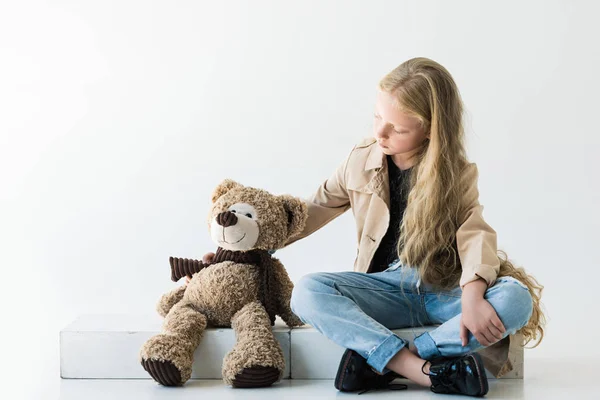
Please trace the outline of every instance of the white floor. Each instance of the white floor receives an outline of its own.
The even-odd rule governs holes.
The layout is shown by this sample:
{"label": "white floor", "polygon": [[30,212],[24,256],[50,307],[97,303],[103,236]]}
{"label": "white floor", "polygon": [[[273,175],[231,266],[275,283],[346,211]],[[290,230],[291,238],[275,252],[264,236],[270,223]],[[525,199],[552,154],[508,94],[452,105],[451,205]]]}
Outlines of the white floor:
{"label": "white floor", "polygon": [[[267,400],[271,399],[318,398],[338,398],[357,395],[350,393],[340,393],[333,386],[333,382],[329,380],[285,380],[270,388],[256,389],[234,389],[225,385],[219,380],[191,380],[182,388],[168,388],[162,387],[150,380],[59,380],[60,400],[84,399],[88,400],[105,399],[113,400],[152,399],[175,399],[179,400],[192,399],[256,399]],[[594,373],[595,359],[571,359],[567,360],[545,359],[526,359],[526,380],[490,380],[490,390],[486,398],[495,399],[600,399]],[[411,399],[459,398],[459,396],[444,396],[433,393],[426,388],[407,382],[409,386],[406,391],[379,391],[366,393],[360,396],[381,399],[396,398],[409,395]]]}

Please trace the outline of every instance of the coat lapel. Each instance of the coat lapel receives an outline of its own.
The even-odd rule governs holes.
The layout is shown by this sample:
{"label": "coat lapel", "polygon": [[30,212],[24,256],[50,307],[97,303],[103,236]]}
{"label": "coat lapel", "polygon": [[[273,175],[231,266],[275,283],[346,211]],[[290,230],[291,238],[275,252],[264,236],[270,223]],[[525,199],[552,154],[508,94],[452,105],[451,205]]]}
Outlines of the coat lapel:
{"label": "coat lapel", "polygon": [[389,212],[390,204],[388,169],[386,157],[378,145],[373,145],[364,167],[364,178],[362,181],[350,186],[349,189],[369,194],[374,194],[384,202]]}

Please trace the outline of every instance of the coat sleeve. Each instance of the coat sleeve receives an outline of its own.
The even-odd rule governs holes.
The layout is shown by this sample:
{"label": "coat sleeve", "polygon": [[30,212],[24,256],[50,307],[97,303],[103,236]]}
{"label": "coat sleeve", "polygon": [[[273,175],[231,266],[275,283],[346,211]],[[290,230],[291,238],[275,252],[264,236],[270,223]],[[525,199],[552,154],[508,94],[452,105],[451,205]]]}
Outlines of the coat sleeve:
{"label": "coat sleeve", "polygon": [[308,216],[304,230],[298,234],[288,239],[284,247],[308,236],[318,230],[331,221],[342,214],[350,208],[350,202],[348,192],[346,188],[346,175],[347,167],[354,148],[346,158],[337,168],[332,175],[321,184],[313,195],[303,201],[307,203]]}
{"label": "coat sleeve", "polygon": [[462,186],[464,190],[463,205],[463,221],[456,234],[458,252],[462,267],[462,271],[459,286],[463,289],[466,284],[482,277],[487,283],[488,288],[494,284],[500,270],[500,260],[497,254],[497,237],[496,232],[482,217],[483,207],[479,202],[478,181],[478,170],[475,163],[471,163],[466,166],[461,177]]}

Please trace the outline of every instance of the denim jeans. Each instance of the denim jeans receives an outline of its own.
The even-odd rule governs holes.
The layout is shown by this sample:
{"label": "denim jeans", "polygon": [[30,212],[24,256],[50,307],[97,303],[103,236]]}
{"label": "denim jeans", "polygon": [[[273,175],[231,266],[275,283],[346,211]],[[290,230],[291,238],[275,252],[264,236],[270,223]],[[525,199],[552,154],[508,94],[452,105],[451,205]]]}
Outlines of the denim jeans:
{"label": "denim jeans", "polygon": [[[461,301],[462,289],[458,286],[450,290],[439,291],[420,281],[416,269],[405,267],[398,262],[384,271],[376,273],[344,272],[307,274],[294,287],[291,300],[291,309],[304,323],[308,324],[340,346],[354,350],[364,357],[372,368],[381,373],[389,372],[385,365],[408,343],[390,330],[417,326],[438,325],[435,329],[416,336],[413,330],[413,342],[421,358],[428,360],[441,356],[454,357],[478,350],[483,347],[470,332],[467,346],[462,346],[460,335]],[[498,277],[494,285],[486,290],[484,297],[494,308],[506,330],[503,337],[514,333],[527,323],[533,310],[531,296],[527,287],[519,281],[511,277]]]}

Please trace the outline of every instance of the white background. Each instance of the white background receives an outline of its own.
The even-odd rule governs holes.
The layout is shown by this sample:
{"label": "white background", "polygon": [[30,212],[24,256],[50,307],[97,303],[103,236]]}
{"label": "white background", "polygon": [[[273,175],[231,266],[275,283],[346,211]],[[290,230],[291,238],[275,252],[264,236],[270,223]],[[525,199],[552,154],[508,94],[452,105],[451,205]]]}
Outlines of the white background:
{"label": "white background", "polygon": [[[76,1],[2,1],[0,8],[0,234],[3,364],[23,382],[31,382],[19,393],[59,391],[58,331],[81,313],[152,313],[159,295],[175,286],[169,279],[168,256],[197,257],[216,248],[209,238],[206,221],[211,191],[224,177],[279,193],[308,197],[333,171],[359,139],[371,135],[375,88],[380,78],[403,61],[418,55],[441,62],[453,75],[465,101],[469,157],[479,165],[481,201],[486,219],[498,232],[499,246],[545,285],[543,300],[549,319],[545,341],[525,357],[575,357],[600,354],[595,340],[598,296],[598,244],[600,240],[598,94],[600,90],[598,4],[591,1],[301,1]],[[278,253],[294,281],[309,272],[351,270],[354,261],[356,240],[350,211],[315,234]]]}

